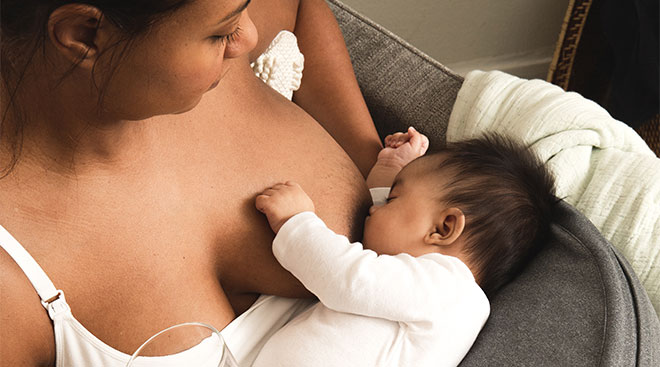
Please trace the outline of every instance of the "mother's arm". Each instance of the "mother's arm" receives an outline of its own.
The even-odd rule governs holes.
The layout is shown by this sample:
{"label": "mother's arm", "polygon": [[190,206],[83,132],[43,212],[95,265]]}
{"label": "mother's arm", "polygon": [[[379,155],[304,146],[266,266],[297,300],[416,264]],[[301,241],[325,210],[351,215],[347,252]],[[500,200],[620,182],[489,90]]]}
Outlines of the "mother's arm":
{"label": "mother's arm", "polygon": [[382,147],[380,140],[357,83],[341,31],[333,14],[324,0],[300,0],[294,32],[297,36],[300,48],[305,57],[305,66],[301,87],[294,95],[293,100],[320,123],[346,151],[365,177],[375,162],[378,153]]}
{"label": "mother's arm", "polygon": [[17,264],[4,250],[0,248],[0,366],[55,366],[55,350],[53,328],[47,312],[41,305],[39,297],[34,288]]}

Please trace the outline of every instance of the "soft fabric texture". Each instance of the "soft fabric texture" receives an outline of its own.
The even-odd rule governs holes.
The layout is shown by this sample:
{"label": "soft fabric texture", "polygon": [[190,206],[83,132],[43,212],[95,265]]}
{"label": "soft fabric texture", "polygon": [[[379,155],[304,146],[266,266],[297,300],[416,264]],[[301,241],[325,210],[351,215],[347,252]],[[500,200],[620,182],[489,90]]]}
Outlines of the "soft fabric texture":
{"label": "soft fabric texture", "polygon": [[229,349],[241,367],[247,367],[252,365],[262,347],[274,333],[295,317],[309,308],[315,302],[305,299],[293,299],[268,295],[263,295],[246,311],[224,328],[221,333]]}
{"label": "soft fabric texture", "polygon": [[259,78],[272,88],[290,100],[292,99],[293,92],[299,89],[301,83],[304,64],[304,57],[298,48],[296,35],[288,31],[284,30],[277,34],[264,53],[257,58],[251,65],[255,74]]}
{"label": "soft fabric texture", "polygon": [[294,319],[273,335],[263,348],[255,363],[255,367],[360,366],[424,367],[457,366],[471,346],[489,315],[489,301],[476,283],[469,268],[457,258],[435,253],[427,254],[416,258],[406,254],[380,256],[358,243],[350,243],[346,237],[333,233],[313,212],[303,212],[289,219],[282,227],[273,242],[273,251],[278,261],[319,298],[320,302]]}
{"label": "soft fabric texture", "polygon": [[562,197],[590,219],[600,231],[630,262],[649,295],[656,310],[660,315],[660,161],[630,127],[614,119],[601,107],[575,93],[564,91],[558,87],[540,80],[525,80],[500,72],[473,71],[467,75],[458,95],[447,129],[447,141],[455,141],[479,136],[485,132],[495,132],[519,138],[530,146],[548,166],[556,177],[558,196]]}
{"label": "soft fabric texture", "polygon": [[371,197],[372,197],[372,202],[374,206],[380,206],[385,204],[389,195],[391,188],[387,187],[374,187],[376,188],[371,188],[369,189]]}
{"label": "soft fabric texture", "polygon": [[527,266],[522,274],[503,288],[491,302],[491,314],[487,323],[470,351],[461,363],[460,367],[503,366],[626,366],[655,367],[660,365],[660,322],[651,305],[647,295],[627,261],[603,237],[587,218],[566,202],[561,202],[550,235],[543,249]]}

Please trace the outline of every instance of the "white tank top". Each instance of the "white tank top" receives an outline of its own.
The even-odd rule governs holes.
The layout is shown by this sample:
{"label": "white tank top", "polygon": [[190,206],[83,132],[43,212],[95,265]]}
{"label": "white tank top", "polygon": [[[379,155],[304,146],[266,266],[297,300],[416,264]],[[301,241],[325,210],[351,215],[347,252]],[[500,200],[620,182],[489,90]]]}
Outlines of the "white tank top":
{"label": "white tank top", "polygon": [[[54,325],[57,367],[125,367],[131,356],[109,346],[97,338],[75,319],[62,291],[57,289],[47,275],[33,258],[16,239],[0,225],[0,245],[15,261],[27,276],[37,292]],[[293,300],[270,296],[262,296],[251,308],[236,319],[221,332],[232,352],[240,364],[245,366],[250,365],[261,347],[268,337],[292,318],[310,305],[310,301]],[[251,65],[258,77],[285,97],[291,100],[293,92],[300,87],[304,58],[298,49],[296,35],[287,31],[281,31],[271,43],[266,51]],[[177,354],[159,357],[139,357],[134,363],[135,367],[216,366],[222,352],[218,347],[217,336],[211,336],[192,348]]]}

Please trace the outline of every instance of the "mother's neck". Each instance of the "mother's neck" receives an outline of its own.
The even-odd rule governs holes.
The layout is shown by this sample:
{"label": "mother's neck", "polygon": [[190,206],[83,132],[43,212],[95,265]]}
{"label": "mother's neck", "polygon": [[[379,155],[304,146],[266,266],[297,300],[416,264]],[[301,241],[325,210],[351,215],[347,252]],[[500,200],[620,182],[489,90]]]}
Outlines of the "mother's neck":
{"label": "mother's neck", "polygon": [[[51,63],[40,63],[36,59],[34,66],[29,69],[24,76],[14,100],[14,113],[9,113],[2,125],[3,137],[17,126],[21,126],[22,135],[14,138],[21,139],[22,148],[19,162],[39,166],[47,170],[67,175],[77,175],[102,171],[124,170],[139,164],[141,156],[145,154],[153,141],[150,137],[153,124],[137,121],[122,120],[104,113],[99,102],[99,92],[87,75],[75,71],[63,77],[62,69]],[[3,140],[3,156],[8,144]],[[7,100],[3,98],[3,112]],[[45,65],[51,67],[47,71]]]}

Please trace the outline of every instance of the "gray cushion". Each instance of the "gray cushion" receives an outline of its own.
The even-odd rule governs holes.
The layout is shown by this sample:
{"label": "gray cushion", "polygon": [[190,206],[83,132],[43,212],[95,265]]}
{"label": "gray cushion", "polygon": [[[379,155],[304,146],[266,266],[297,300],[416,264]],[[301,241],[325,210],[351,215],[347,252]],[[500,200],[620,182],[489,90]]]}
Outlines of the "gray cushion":
{"label": "gray cushion", "polygon": [[430,137],[430,148],[443,146],[446,141],[446,130],[452,106],[463,80],[461,77],[451,72],[442,65],[408,44],[397,36],[358,14],[339,2],[330,0],[329,4],[337,17],[347,45],[359,84],[379,133],[383,139],[385,135],[398,131],[406,130],[408,126],[413,126]]}
{"label": "gray cushion", "polygon": [[492,313],[485,327],[461,365],[466,366],[499,365],[517,366],[522,365],[544,366],[589,365],[623,366],[628,365],[657,366],[660,361],[657,342],[660,338],[660,327],[648,297],[628,264],[600,234],[588,219],[566,203],[562,203],[560,219],[553,224],[552,235],[544,249],[515,281],[506,286],[492,301]]}
{"label": "gray cushion", "polygon": [[[460,366],[544,366],[593,365],[616,366],[660,366],[660,323],[643,288],[628,263],[600,234],[587,218],[566,203],[562,203],[560,218],[553,228],[547,247],[531,262],[522,274],[506,287],[493,299],[491,316],[471,350]],[[328,0],[340,24],[362,92],[381,136],[413,126],[429,136],[432,148],[444,145],[449,115],[462,82],[461,78],[391,33],[336,0]]]}

